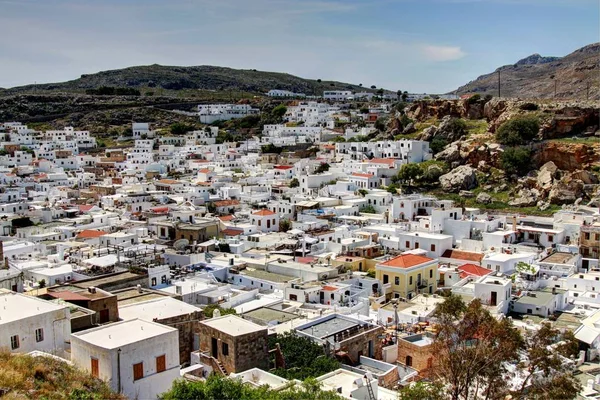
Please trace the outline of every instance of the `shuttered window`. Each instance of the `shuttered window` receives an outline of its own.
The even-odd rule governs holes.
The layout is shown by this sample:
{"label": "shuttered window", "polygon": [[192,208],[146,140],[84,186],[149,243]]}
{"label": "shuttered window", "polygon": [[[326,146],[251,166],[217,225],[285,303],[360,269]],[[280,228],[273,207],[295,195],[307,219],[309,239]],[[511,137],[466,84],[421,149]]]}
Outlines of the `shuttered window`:
{"label": "shuttered window", "polygon": [[91,372],[92,376],[97,377],[99,377],[99,366],[98,359],[94,358],[91,358]]}
{"label": "shuttered window", "polygon": [[133,367],[134,381],[137,380],[142,379],[144,375],[143,370],[143,362],[139,362],[141,363],[134,364]]}
{"label": "shuttered window", "polygon": [[165,355],[161,355],[161,356],[156,357],[156,372],[158,373],[162,372],[166,370],[166,357]]}

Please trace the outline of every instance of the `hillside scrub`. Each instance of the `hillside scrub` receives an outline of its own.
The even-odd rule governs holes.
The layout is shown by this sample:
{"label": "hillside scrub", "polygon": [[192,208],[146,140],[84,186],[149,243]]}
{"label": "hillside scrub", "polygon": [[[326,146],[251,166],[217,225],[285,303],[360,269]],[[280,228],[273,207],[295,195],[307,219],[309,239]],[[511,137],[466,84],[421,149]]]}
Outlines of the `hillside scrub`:
{"label": "hillside scrub", "polygon": [[103,400],[108,399],[125,400],[125,397],[112,391],[106,383],[58,359],[50,357],[34,356],[22,354],[12,354],[6,351],[0,351],[0,388],[7,391],[3,393],[6,399],[25,399],[70,399]]}
{"label": "hillside scrub", "polygon": [[511,147],[506,149],[501,156],[501,166],[508,176],[515,175],[524,175],[532,169],[531,160],[531,152],[528,148],[520,147]]}
{"label": "hillside scrub", "polygon": [[511,146],[516,146],[526,144],[535,138],[539,131],[540,126],[539,119],[533,116],[524,116],[522,117],[517,117],[503,123],[498,129],[496,133],[496,138],[499,143]]}

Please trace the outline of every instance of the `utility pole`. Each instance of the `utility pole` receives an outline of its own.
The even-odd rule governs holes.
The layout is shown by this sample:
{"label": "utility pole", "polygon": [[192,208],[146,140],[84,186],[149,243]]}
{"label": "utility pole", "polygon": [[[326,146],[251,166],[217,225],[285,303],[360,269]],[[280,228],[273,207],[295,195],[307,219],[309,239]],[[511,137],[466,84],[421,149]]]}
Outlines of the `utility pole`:
{"label": "utility pole", "polygon": [[557,96],[557,81],[558,80],[554,79],[554,96],[555,100]]}
{"label": "utility pole", "polygon": [[589,93],[590,85],[591,84],[587,83],[586,88],[586,100],[589,100]]}
{"label": "utility pole", "polygon": [[500,70],[498,70],[498,96],[500,99],[501,95],[501,85],[500,74]]}

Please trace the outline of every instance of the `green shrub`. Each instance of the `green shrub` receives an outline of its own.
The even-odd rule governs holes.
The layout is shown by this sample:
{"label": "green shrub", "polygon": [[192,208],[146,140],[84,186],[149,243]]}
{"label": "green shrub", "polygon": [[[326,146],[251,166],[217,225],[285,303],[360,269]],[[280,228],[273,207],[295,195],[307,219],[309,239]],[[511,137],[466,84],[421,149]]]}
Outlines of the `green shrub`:
{"label": "green shrub", "polygon": [[448,140],[442,137],[435,137],[430,143],[430,149],[432,150],[433,154],[435,154],[443,150],[446,145],[448,145]]}
{"label": "green shrub", "polygon": [[516,174],[519,175],[524,175],[531,170],[532,166],[531,159],[531,152],[529,149],[522,147],[512,147],[505,149],[501,156],[501,166],[508,176]]}
{"label": "green shrub", "polygon": [[471,105],[477,102],[481,99],[481,96],[478,94],[474,94],[476,95],[473,95],[467,99],[467,104]]}
{"label": "green shrub", "polygon": [[503,123],[498,129],[496,133],[496,138],[499,143],[514,146],[525,144],[535,138],[539,130],[539,122],[538,117],[526,116],[524,117],[517,117]]}

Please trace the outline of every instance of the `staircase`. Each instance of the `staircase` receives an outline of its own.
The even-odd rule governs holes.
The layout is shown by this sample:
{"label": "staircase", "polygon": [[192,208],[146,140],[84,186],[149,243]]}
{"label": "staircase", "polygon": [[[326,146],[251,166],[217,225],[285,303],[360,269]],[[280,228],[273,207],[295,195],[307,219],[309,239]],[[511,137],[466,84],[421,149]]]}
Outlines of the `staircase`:
{"label": "staircase", "polygon": [[224,367],[222,363],[218,360],[214,358],[213,358],[215,366],[216,365],[223,376],[227,376],[228,375],[227,372]]}
{"label": "staircase", "polygon": [[368,378],[366,379],[367,383],[366,384],[368,392],[369,398],[371,400],[377,400],[374,394],[374,392],[371,384],[370,383]]}

